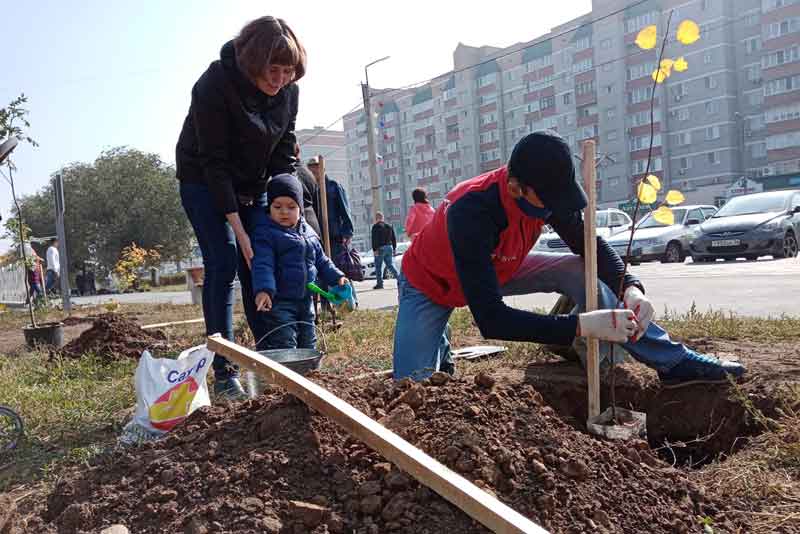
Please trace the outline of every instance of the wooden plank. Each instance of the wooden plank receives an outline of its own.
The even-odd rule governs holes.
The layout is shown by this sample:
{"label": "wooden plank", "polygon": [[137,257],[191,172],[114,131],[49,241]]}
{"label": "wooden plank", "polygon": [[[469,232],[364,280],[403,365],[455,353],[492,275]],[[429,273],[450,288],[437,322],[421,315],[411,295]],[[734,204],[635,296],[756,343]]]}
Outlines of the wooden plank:
{"label": "wooden plank", "polygon": [[438,494],[493,531],[499,533],[545,533],[546,531],[398,436],[327,390],[285,367],[253,351],[226,340],[217,334],[208,338],[207,346],[209,350],[222,355],[245,369],[253,371],[269,382],[285,389],[311,407],[332,420],[345,430]]}
{"label": "wooden plank", "polygon": [[[582,167],[582,173],[588,202],[584,212],[584,248],[586,307],[586,311],[595,311],[598,307],[597,254],[596,228],[596,169],[595,165],[596,153],[596,147],[594,139],[583,142]],[[587,371],[588,393],[588,414],[590,418],[599,415],[600,411],[599,360],[599,340],[595,338],[587,338]]]}
{"label": "wooden plank", "polygon": [[161,323],[152,324],[141,326],[141,329],[145,330],[152,329],[169,327],[174,326],[202,323],[206,320],[203,318],[197,318],[199,319],[194,319]]}

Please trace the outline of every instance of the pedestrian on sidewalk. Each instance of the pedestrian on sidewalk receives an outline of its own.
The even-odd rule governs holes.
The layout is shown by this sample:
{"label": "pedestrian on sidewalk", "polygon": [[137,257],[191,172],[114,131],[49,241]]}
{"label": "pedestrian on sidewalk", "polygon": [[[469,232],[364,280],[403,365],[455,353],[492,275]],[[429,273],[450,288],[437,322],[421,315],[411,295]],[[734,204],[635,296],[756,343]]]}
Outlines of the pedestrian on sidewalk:
{"label": "pedestrian on sidewalk", "polygon": [[[245,25],[236,38],[222,46],[219,59],[213,62],[193,86],[190,107],[176,147],[176,165],[182,203],[196,235],[203,257],[204,273],[202,302],[207,334],[220,333],[228,340],[233,340],[234,279],[239,275],[244,309],[250,329],[255,333],[263,330],[263,315],[256,311],[251,272],[253,253],[250,236],[256,224],[267,219],[266,181],[272,176],[295,172],[297,161],[295,157],[295,126],[298,109],[298,82],[306,72],[306,51],[285,20],[265,15]],[[213,361],[215,394],[235,399],[246,397],[240,382],[238,368],[217,354]]]}
{"label": "pedestrian on sidewalk", "polygon": [[56,238],[52,238],[46,253],[46,265],[47,269],[45,275],[45,290],[49,293],[53,293],[57,292],[58,285],[60,274],[60,257],[58,248],[59,244],[59,240]]}
{"label": "pedestrian on sidewalk", "polygon": [[[393,361],[395,378],[411,377],[419,381],[440,370],[453,373],[454,369],[446,326],[454,308],[468,305],[481,334],[488,339],[571,345],[578,338],[590,337],[619,344],[638,361],[656,370],[664,383],[725,382],[729,376],[738,377],[746,371],[740,364],[700,354],[670,339],[668,333],[652,321],[654,309],[637,277],[625,272],[623,261],[602,237],[598,237],[597,250],[599,310],[581,313],[585,305],[584,253],[582,209],[586,207],[586,196],[576,180],[572,155],[567,143],[556,133],[545,131],[527,135],[515,145],[507,165],[458,184],[436,210],[433,220],[420,232],[404,256],[398,285],[399,309],[396,322]],[[504,296],[555,292],[570,296],[579,305],[571,314],[547,315],[512,308],[503,301]],[[552,226],[574,254],[530,253],[545,224]],[[609,343],[601,343],[601,359],[608,361]],[[620,310],[615,292],[622,284],[624,290]],[[585,362],[585,345],[576,342],[575,348]]]}
{"label": "pedestrian on sidewalk", "polygon": [[405,223],[405,232],[411,240],[433,219],[434,211],[428,200],[426,191],[422,188],[416,188],[412,193],[412,198],[414,203],[409,210]]}
{"label": "pedestrian on sidewalk", "polygon": [[394,265],[393,258],[397,247],[396,236],[392,226],[384,222],[384,215],[380,212],[376,212],[375,217],[375,223],[372,227],[371,232],[372,247],[375,261],[376,283],[373,289],[383,289],[383,265],[385,264],[387,270],[393,274],[396,279],[399,279],[398,272]]}

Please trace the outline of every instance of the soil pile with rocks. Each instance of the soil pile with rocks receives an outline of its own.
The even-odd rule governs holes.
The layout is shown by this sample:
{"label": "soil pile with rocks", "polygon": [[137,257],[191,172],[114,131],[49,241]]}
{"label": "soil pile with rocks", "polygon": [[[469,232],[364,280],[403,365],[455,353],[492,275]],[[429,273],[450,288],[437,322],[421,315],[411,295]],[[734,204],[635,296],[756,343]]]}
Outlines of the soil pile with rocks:
{"label": "soil pile with rocks", "polygon": [[152,352],[167,351],[171,348],[166,340],[166,336],[163,332],[156,330],[144,330],[135,322],[122,316],[114,314],[103,314],[94,319],[91,327],[66,345],[59,351],[59,355],[70,358],[79,358],[88,353],[94,354],[104,359],[127,358],[138,359],[144,349]]}
{"label": "soil pile with rocks", "polygon": [[[485,528],[290,395],[275,390],[249,402],[201,409],[163,440],[132,450],[117,451],[81,472],[62,479],[34,515],[16,519],[13,529],[41,532],[96,532],[110,524],[123,523],[133,532],[208,532],[327,533],[484,533]],[[723,506],[688,479],[685,472],[672,468],[652,454],[645,442],[603,442],[564,423],[532,386],[525,384],[496,385],[493,376],[482,374],[457,381],[439,372],[422,385],[407,381],[373,380],[353,382],[317,374],[313,379],[551,532],[636,532],[667,533],[696,532],[702,529],[697,517],[713,520],[715,532],[747,531],[746,525],[734,525]]]}

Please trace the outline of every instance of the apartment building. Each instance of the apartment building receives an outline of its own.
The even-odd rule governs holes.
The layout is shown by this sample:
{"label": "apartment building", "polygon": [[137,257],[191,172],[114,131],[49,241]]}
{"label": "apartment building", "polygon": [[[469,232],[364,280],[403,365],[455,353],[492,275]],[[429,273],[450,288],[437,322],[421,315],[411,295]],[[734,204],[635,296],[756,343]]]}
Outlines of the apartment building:
{"label": "apartment building", "polygon": [[[626,207],[634,197],[634,185],[644,176],[653,140],[650,172],[660,177],[667,187],[681,190],[691,203],[721,203],[732,183],[744,176],[771,184],[800,185],[800,0],[652,0],[640,3],[627,0],[594,0],[592,12],[553,29],[548,34],[504,49],[457,45],[452,70],[413,90],[372,89],[383,209],[389,222],[401,231],[414,187],[424,186],[436,205],[456,182],[505,164],[517,139],[529,132],[547,128],[560,132],[578,154],[582,140],[596,139],[599,153],[608,157],[599,164],[597,192],[601,207]],[[363,248],[371,221],[372,190],[367,165],[366,122],[362,109],[344,117],[347,168],[352,206],[356,220],[356,245]],[[673,73],[664,83],[657,85],[651,119],[652,74],[657,64],[660,40],[671,12],[671,28],[665,57],[684,57],[689,69]],[[701,28],[701,40],[687,46],[674,39],[676,26],[684,19],[693,19]],[[634,42],[639,30],[654,23],[658,27],[659,47],[642,51]]]}

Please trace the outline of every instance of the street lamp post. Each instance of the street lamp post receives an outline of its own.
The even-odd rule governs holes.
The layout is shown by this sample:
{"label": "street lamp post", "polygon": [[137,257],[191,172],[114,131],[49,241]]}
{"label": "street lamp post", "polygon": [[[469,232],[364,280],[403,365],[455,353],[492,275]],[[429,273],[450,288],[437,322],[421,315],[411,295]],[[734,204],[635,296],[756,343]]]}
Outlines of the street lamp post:
{"label": "street lamp post", "polygon": [[366,118],[368,148],[369,166],[369,171],[371,183],[372,197],[372,210],[373,218],[375,213],[382,210],[382,191],[379,183],[377,169],[377,163],[371,107],[371,99],[368,75],[368,69],[369,67],[385,60],[389,59],[389,55],[369,63],[364,67],[365,77],[365,82],[362,86],[362,93]]}

